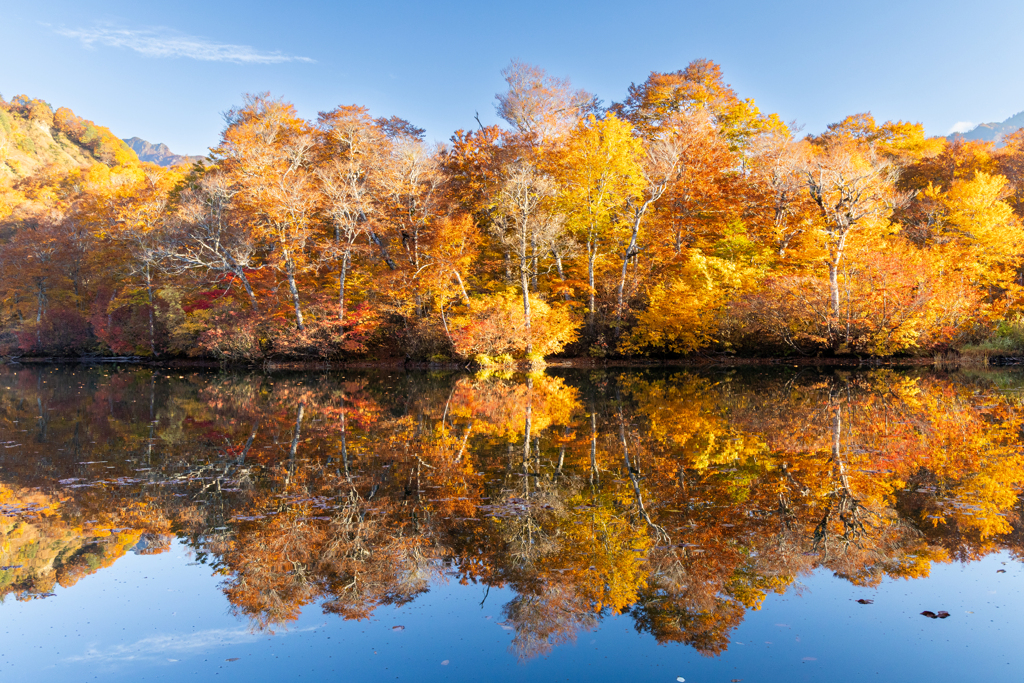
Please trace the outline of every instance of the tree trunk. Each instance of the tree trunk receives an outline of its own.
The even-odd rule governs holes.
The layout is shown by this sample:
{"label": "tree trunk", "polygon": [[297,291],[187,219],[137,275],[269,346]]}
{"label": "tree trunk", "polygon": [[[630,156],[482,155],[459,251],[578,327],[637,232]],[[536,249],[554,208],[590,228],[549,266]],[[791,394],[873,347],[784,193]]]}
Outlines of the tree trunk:
{"label": "tree trunk", "polygon": [[249,299],[251,307],[253,311],[258,311],[259,309],[258,303],[251,285],[246,276],[243,269],[239,268],[236,272],[236,274],[243,286]]}
{"label": "tree trunk", "polygon": [[297,416],[292,441],[289,452],[289,459],[288,474],[286,480],[286,486],[288,486],[294,477],[296,469],[296,460],[298,445],[300,441],[302,424],[304,413],[304,403],[299,402]]}
{"label": "tree trunk", "polygon": [[339,278],[339,322],[344,322],[345,317],[346,299],[346,290],[347,274],[350,262],[350,250],[346,249],[343,256]]}
{"label": "tree trunk", "polygon": [[[561,282],[564,288],[565,283],[565,279],[563,267],[562,256],[560,252],[553,252],[555,257],[557,271]],[[562,296],[563,300],[566,301],[572,300],[569,292],[563,289]]]}
{"label": "tree trunk", "polygon": [[303,318],[295,275],[295,266],[293,258],[285,251],[285,259],[289,288],[296,316],[297,329],[301,331],[305,330],[304,322]]}
{"label": "tree trunk", "polygon": [[597,253],[597,239],[588,241],[588,274],[589,294],[588,323],[592,330],[594,325],[596,316],[595,301],[596,288],[595,287],[595,264]]}
{"label": "tree trunk", "polygon": [[150,341],[151,353],[154,358],[156,356],[155,337],[155,319],[154,315],[155,303],[154,299],[150,268],[148,264],[145,269],[145,274],[147,289],[149,304],[149,321]]}
{"label": "tree trunk", "polygon": [[839,353],[841,344],[839,333],[840,297],[838,282],[838,263],[835,261],[830,261],[829,266],[829,279],[831,310],[834,320],[829,326],[832,337],[832,349],[833,353]]}
{"label": "tree trunk", "polygon": [[531,278],[532,284],[535,288],[539,286],[538,282],[539,262],[539,258],[536,238],[535,236],[531,238],[532,261]]}
{"label": "tree trunk", "polygon": [[461,292],[465,303],[468,308],[470,305],[470,299],[467,292],[460,274],[457,270],[453,270],[453,273],[460,287]]}
{"label": "tree trunk", "polygon": [[838,264],[834,262],[829,262],[829,279],[831,307],[833,315],[838,319],[840,312],[840,296],[838,282]]}
{"label": "tree trunk", "polygon": [[37,281],[38,288],[37,293],[37,309],[36,326],[37,346],[41,346],[41,320],[43,316],[44,310],[45,293],[44,278],[38,278]]}
{"label": "tree trunk", "polygon": [[112,305],[116,298],[117,292],[115,288],[111,295],[109,303],[108,301],[107,314],[107,323],[106,330],[108,337],[112,326]]}
{"label": "tree trunk", "polygon": [[378,248],[383,259],[390,270],[397,270],[397,265],[394,260],[390,257],[384,244],[375,231],[367,229],[367,233],[370,239]]}
{"label": "tree trunk", "polygon": [[521,285],[523,297],[524,314],[524,318],[526,338],[526,346],[525,351],[526,355],[530,355],[532,351],[531,309],[529,297],[529,283],[528,270],[526,266],[528,259],[524,257],[520,268],[521,274]]}
{"label": "tree trunk", "polygon": [[45,290],[44,278],[37,278],[37,316],[36,321],[37,325],[40,323],[44,312]]}
{"label": "tree trunk", "polygon": [[620,282],[618,287],[617,314],[617,318],[620,322],[623,316],[624,306],[624,290],[627,277],[629,259],[633,256],[634,251],[636,247],[639,224],[638,218],[632,230],[631,240],[624,254]]}
{"label": "tree trunk", "polygon": [[258,303],[250,283],[242,267],[233,259],[229,253],[225,252],[224,255],[226,261],[234,274],[240,281],[249,299],[252,310],[258,311]]}

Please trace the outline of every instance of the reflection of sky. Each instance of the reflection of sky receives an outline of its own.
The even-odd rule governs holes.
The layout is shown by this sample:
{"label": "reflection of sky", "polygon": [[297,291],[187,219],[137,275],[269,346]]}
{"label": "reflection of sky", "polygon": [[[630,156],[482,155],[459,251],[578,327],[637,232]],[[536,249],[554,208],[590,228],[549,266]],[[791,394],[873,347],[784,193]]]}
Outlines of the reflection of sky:
{"label": "reflection of sky", "polygon": [[[658,646],[650,636],[637,634],[628,616],[604,619],[600,630],[580,634],[576,643],[555,648],[549,656],[519,664],[507,650],[512,634],[499,624],[502,605],[512,597],[509,590],[490,590],[483,605],[484,587],[441,584],[405,608],[379,608],[371,621],[345,622],[310,605],[294,625],[273,635],[250,633],[245,623],[233,617],[208,567],[191,564],[186,549],[176,542],[168,553],[151,556],[128,555],[52,598],[21,603],[9,599],[0,606],[0,681],[167,680],[290,681],[294,680],[537,681],[674,681],[680,676],[692,683],[741,679],[746,682],[833,681],[1020,681],[1024,657],[1018,638],[1024,627],[1024,567],[1001,554],[969,565],[934,565],[929,580],[886,580],[878,590],[858,588],[821,571],[803,580],[803,590],[767,598],[763,610],[748,612],[743,624],[732,632],[733,645],[719,658],[706,658],[683,646]],[[948,620],[932,620],[918,615],[923,610],[951,612]],[[863,596],[876,602],[862,606],[852,601]]]}

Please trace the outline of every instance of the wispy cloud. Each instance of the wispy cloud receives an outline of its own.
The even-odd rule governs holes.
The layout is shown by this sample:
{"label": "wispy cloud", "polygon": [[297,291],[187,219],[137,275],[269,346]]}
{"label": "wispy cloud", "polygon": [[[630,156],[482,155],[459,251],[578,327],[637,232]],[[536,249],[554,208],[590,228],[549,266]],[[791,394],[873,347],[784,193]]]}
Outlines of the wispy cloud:
{"label": "wispy cloud", "polygon": [[[150,660],[166,658],[170,656],[185,656],[215,648],[249,643],[266,636],[246,629],[212,629],[190,633],[153,636],[130,643],[119,644],[104,648],[89,647],[84,653],[68,657],[63,661],[76,663],[87,662],[104,662]],[[308,627],[289,631],[278,632],[278,635],[311,631],[315,631],[318,627]]]}
{"label": "wispy cloud", "polygon": [[230,62],[242,64],[272,64],[288,62],[304,62],[311,63],[316,60],[305,57],[286,54],[279,51],[265,52],[250,46],[211,42],[204,38],[185,35],[166,28],[144,29],[131,29],[112,26],[99,26],[94,28],[54,28],[55,32],[63,36],[78,39],[85,47],[92,48],[98,45],[129,49],[151,58],[178,57],[203,61]]}
{"label": "wispy cloud", "polygon": [[964,133],[969,131],[976,127],[975,123],[967,121],[962,121],[954,124],[950,129],[947,134],[960,133]]}

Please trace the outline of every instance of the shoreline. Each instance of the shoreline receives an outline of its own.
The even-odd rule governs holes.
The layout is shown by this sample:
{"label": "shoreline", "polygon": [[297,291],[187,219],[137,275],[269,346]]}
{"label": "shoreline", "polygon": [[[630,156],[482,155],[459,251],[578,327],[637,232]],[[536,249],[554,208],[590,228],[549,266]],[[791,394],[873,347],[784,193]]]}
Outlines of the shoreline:
{"label": "shoreline", "polygon": [[[782,367],[922,367],[929,366],[945,368],[965,365],[973,367],[1003,366],[1024,364],[1024,359],[1012,358],[991,358],[982,363],[975,361],[962,364],[953,359],[944,360],[931,357],[896,357],[874,358],[838,357],[755,357],[701,356],[689,358],[662,359],[626,358],[620,359],[600,359],[585,357],[551,358],[537,368],[581,369],[636,368]],[[225,369],[260,371],[290,370],[295,371],[372,370],[472,371],[486,369],[472,362],[446,362],[412,361],[399,357],[370,360],[328,361],[265,361],[261,363],[228,363],[205,359],[148,359],[140,357],[21,357],[3,360],[4,365],[30,364],[77,365],[129,365],[173,369]],[[527,368],[526,363],[510,366],[496,366],[492,369],[518,371]]]}

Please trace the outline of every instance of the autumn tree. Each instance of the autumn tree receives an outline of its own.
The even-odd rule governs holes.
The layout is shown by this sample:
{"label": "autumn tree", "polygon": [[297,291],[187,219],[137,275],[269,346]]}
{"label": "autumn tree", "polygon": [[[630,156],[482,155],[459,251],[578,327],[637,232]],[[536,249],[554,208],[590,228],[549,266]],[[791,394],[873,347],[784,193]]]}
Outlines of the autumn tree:
{"label": "autumn tree", "polygon": [[566,229],[585,245],[587,256],[588,300],[589,325],[593,328],[596,309],[595,300],[596,291],[595,272],[596,263],[602,249],[607,249],[614,242],[615,230],[623,220],[627,201],[639,199],[643,186],[643,150],[640,141],[634,136],[630,125],[612,114],[600,120],[592,116],[580,122],[567,137],[563,146],[558,149],[554,172],[559,187],[558,202],[566,216]]}
{"label": "autumn tree", "polygon": [[544,69],[513,59],[501,72],[508,86],[507,92],[495,94],[497,114],[519,133],[545,140],[565,133],[581,119],[599,111],[600,103],[595,96],[581,89],[575,89],[568,78],[561,78],[548,75]]}
{"label": "autumn tree", "polygon": [[[840,316],[839,270],[851,236],[877,234],[886,229],[888,216],[897,202],[901,201],[894,188],[898,172],[891,164],[869,153],[862,153],[845,141],[829,144],[814,155],[804,171],[808,190],[817,210],[816,232],[826,251],[832,316],[838,321]],[[838,350],[843,338],[833,332],[833,349]]]}
{"label": "autumn tree", "polygon": [[139,278],[144,286],[148,303],[149,349],[153,356],[157,355],[155,318],[156,314],[155,281],[159,273],[164,254],[165,235],[169,217],[167,209],[168,192],[176,179],[172,173],[160,171],[140,172],[134,182],[115,188],[109,199],[109,218],[111,222],[104,235],[122,247],[129,256],[128,272],[130,276]]}
{"label": "autumn tree", "polygon": [[378,128],[365,109],[360,107],[340,107],[330,112],[322,112],[319,117],[317,163],[315,173],[324,211],[333,227],[333,241],[325,252],[328,259],[337,262],[339,287],[338,320],[344,322],[345,317],[347,280],[358,238],[363,235],[380,249],[381,256],[390,269],[397,267],[378,233],[385,218],[382,198],[386,176],[389,172],[389,151],[386,137]]}
{"label": "autumn tree", "polygon": [[563,228],[564,222],[563,216],[555,212],[551,204],[555,194],[555,182],[535,165],[526,160],[519,160],[507,166],[497,193],[492,221],[492,231],[505,252],[515,261],[517,279],[521,290],[526,340],[526,355],[532,354],[531,329],[530,282],[536,272],[538,259],[546,250],[547,246]]}
{"label": "autumn tree", "polygon": [[272,245],[276,267],[285,276],[297,327],[300,331],[305,329],[298,276],[310,266],[307,245],[315,230],[314,216],[316,205],[311,165],[314,143],[313,133],[308,123],[298,117],[293,106],[265,93],[245,96],[243,105],[226,113],[227,127],[214,154],[233,188],[237,189],[235,201],[249,230],[259,239]]}
{"label": "autumn tree", "polygon": [[245,229],[233,211],[233,200],[237,191],[225,176],[217,173],[205,173],[195,178],[190,178],[187,185],[178,195],[176,216],[159,250],[164,268],[178,274],[193,270],[200,270],[219,279],[227,276],[241,284],[253,311],[259,311],[258,301],[248,273],[258,267],[257,243],[252,232]]}
{"label": "autumn tree", "polygon": [[628,269],[631,262],[634,262],[639,254],[638,247],[641,227],[648,212],[665,193],[677,175],[682,161],[684,142],[681,137],[673,132],[667,132],[647,143],[640,164],[642,183],[640,192],[634,196],[627,196],[624,211],[624,220],[627,230],[620,239],[622,265],[617,290],[616,318],[621,323],[624,315]]}

